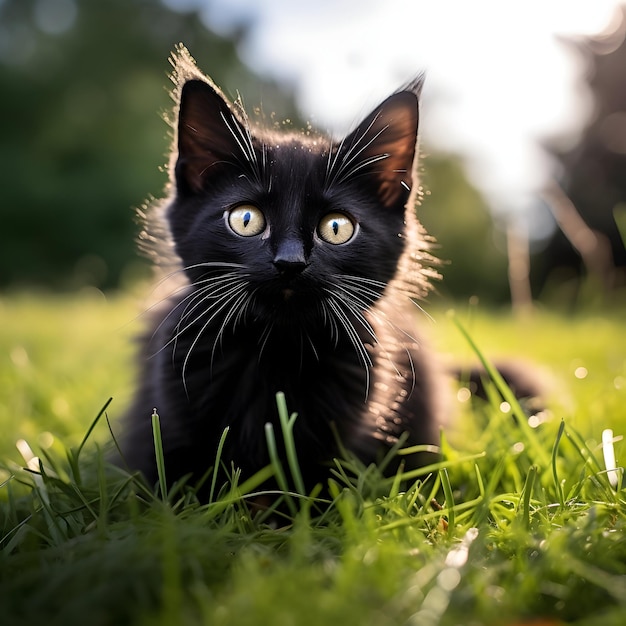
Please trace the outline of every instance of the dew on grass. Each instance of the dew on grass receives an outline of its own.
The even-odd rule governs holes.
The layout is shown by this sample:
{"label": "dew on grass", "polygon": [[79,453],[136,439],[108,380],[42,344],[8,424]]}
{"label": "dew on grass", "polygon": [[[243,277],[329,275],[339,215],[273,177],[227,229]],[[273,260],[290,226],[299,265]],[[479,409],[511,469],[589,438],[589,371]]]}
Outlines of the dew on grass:
{"label": "dew on grass", "polygon": [[66,417],[69,415],[69,411],[70,407],[68,401],[63,396],[57,396],[52,399],[51,405],[51,409],[54,414],[59,417]]}
{"label": "dew on grass", "polygon": [[574,376],[578,379],[582,379],[586,378],[588,374],[588,370],[584,366],[580,366],[576,368],[574,372]]}
{"label": "dew on grass", "polygon": [[550,419],[550,413],[544,410],[532,415],[528,419],[528,423],[531,428],[536,428]]}
{"label": "dew on grass", "polygon": [[470,546],[477,537],[479,532],[477,528],[470,528],[466,533],[460,545],[452,549],[448,554],[446,558],[445,563],[448,567],[459,568],[463,566],[467,561]]}
{"label": "dew on grass", "polygon": [[29,356],[25,348],[21,345],[17,345],[12,348],[10,354],[11,360],[16,367],[20,368],[24,368],[28,366],[30,362]]}
{"label": "dew on grass", "polygon": [[470,400],[472,394],[470,389],[466,387],[462,387],[458,390],[457,395],[457,400],[462,403],[466,402]]}
{"label": "dew on grass", "polygon": [[47,449],[51,448],[54,443],[54,435],[48,431],[44,431],[39,434],[37,440],[38,446],[43,449]]}
{"label": "dew on grass", "polygon": [[502,587],[494,585],[489,585],[485,591],[486,595],[496,601],[500,601],[504,598],[506,594],[506,590]]}
{"label": "dew on grass", "polygon": [[439,624],[443,615],[449,606],[451,595],[461,581],[461,574],[460,570],[467,562],[471,545],[479,535],[478,528],[472,527],[465,534],[460,544],[451,549],[446,556],[444,567],[436,577],[436,585],[429,590],[424,599],[421,609],[410,618],[409,623],[421,626]]}

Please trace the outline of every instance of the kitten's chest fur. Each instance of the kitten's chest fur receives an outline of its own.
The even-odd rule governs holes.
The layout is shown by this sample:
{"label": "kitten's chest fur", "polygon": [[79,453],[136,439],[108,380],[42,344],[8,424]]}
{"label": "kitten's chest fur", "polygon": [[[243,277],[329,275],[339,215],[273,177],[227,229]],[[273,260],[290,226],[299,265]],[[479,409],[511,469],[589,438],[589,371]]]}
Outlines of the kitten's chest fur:
{"label": "kitten's chest fur", "polygon": [[[179,304],[185,295],[170,302],[156,321],[157,333],[146,340],[145,355],[150,365],[131,413],[144,413],[144,421],[137,420],[127,447],[143,463],[141,468],[150,480],[156,480],[148,418],[151,400],[161,417],[162,436],[168,474],[179,477],[189,474],[199,477],[211,465],[224,429],[229,428],[222,459],[228,467],[232,464],[249,476],[269,463],[265,431],[268,422],[280,433],[276,393],[284,393],[288,410],[298,414],[293,432],[305,481],[309,486],[323,479],[331,458],[339,453],[339,442],[367,463],[378,460],[383,450],[396,443],[399,436],[408,433],[410,444],[436,441],[433,369],[422,349],[406,337],[398,325],[392,330],[382,310],[372,319],[368,331],[360,329],[361,340],[370,363],[365,366],[351,339],[340,332],[331,335],[324,326],[304,329],[297,325],[273,327],[270,333],[266,324],[253,321],[224,327],[225,313],[207,326],[202,320],[185,325]],[[378,308],[393,309],[384,301]]]}

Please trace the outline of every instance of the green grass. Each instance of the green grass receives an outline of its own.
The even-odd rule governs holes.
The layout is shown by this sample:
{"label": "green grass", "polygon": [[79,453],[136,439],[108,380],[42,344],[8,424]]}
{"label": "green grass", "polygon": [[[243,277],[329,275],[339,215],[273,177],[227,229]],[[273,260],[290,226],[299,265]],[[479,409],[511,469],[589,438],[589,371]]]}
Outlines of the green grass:
{"label": "green grass", "polygon": [[[25,296],[0,299],[0,459],[4,459],[0,492],[0,608],[2,626],[34,624],[127,624],[348,625],[517,624],[543,617],[550,624],[626,624],[626,508],[621,473],[607,474],[600,443],[604,429],[613,428],[618,465],[626,450],[620,436],[626,431],[626,337],[623,314],[587,314],[571,317],[541,312],[527,320],[470,311],[456,315],[482,353],[494,358],[513,354],[538,364],[551,390],[550,413],[534,428],[517,414],[514,401],[471,406],[451,387],[452,409],[458,416],[443,433],[443,461],[404,482],[347,459],[336,465],[329,491],[330,501],[321,506],[320,495],[303,493],[289,432],[294,420],[280,399],[283,432],[267,431],[269,447],[284,436],[290,455],[285,467],[275,461],[264,473],[242,484],[235,470],[229,485],[211,484],[212,502],[199,506],[191,491],[176,487],[163,498],[164,485],[152,492],[135,479],[105,466],[98,449],[111,440],[106,417],[114,426],[132,390],[132,338],[142,327],[133,319],[140,305],[130,297],[105,300],[88,296],[64,300]],[[438,352],[465,361],[478,360],[463,333],[444,312],[431,311],[436,321],[424,326]],[[252,517],[246,503],[270,472],[284,486],[281,526],[274,528],[267,514]],[[16,441],[25,440],[38,458],[27,471]],[[110,396],[115,397],[98,420],[94,420]],[[82,440],[96,421],[85,446]]]}

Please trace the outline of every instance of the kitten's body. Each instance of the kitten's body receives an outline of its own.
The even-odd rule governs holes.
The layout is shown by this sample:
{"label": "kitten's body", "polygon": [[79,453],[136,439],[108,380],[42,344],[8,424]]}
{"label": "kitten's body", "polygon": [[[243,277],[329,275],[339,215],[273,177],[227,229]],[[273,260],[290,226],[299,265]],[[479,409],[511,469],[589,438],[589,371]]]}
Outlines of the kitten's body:
{"label": "kitten's body", "polygon": [[[268,464],[265,423],[277,425],[276,392],[284,392],[289,410],[298,413],[294,434],[305,481],[309,487],[325,477],[326,466],[337,453],[335,430],[342,444],[366,462],[374,461],[406,432],[408,445],[438,443],[437,378],[432,359],[415,337],[413,298],[427,293],[426,242],[414,215],[419,81],[392,95],[339,144],[322,137],[276,134],[253,130],[242,112],[228,105],[217,88],[199,73],[182,48],[175,57],[176,96],[180,103],[172,171],[173,192],[165,211],[171,243],[189,284],[164,303],[145,342],[142,381],[129,415],[122,447],[127,462],[153,482],[156,476],[150,417],[154,406],[160,415],[167,476],[173,481],[191,472],[197,480],[213,465],[218,443],[226,426],[230,427],[222,460],[249,475]],[[409,467],[424,459],[407,457]]]}

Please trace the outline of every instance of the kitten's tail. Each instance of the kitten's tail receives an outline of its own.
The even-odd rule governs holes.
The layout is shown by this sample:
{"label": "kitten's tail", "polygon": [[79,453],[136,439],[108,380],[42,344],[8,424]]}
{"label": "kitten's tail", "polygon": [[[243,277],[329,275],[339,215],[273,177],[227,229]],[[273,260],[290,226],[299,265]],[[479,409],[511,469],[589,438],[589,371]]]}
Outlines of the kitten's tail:
{"label": "kitten's tail", "polygon": [[[545,378],[538,369],[527,363],[516,361],[504,361],[495,364],[497,370],[516,397],[527,414],[532,415],[545,409],[546,387]],[[454,367],[449,370],[450,375],[459,381],[464,387],[468,389],[472,396],[485,400],[489,399],[488,387],[497,388],[485,368],[478,366],[471,367]]]}

